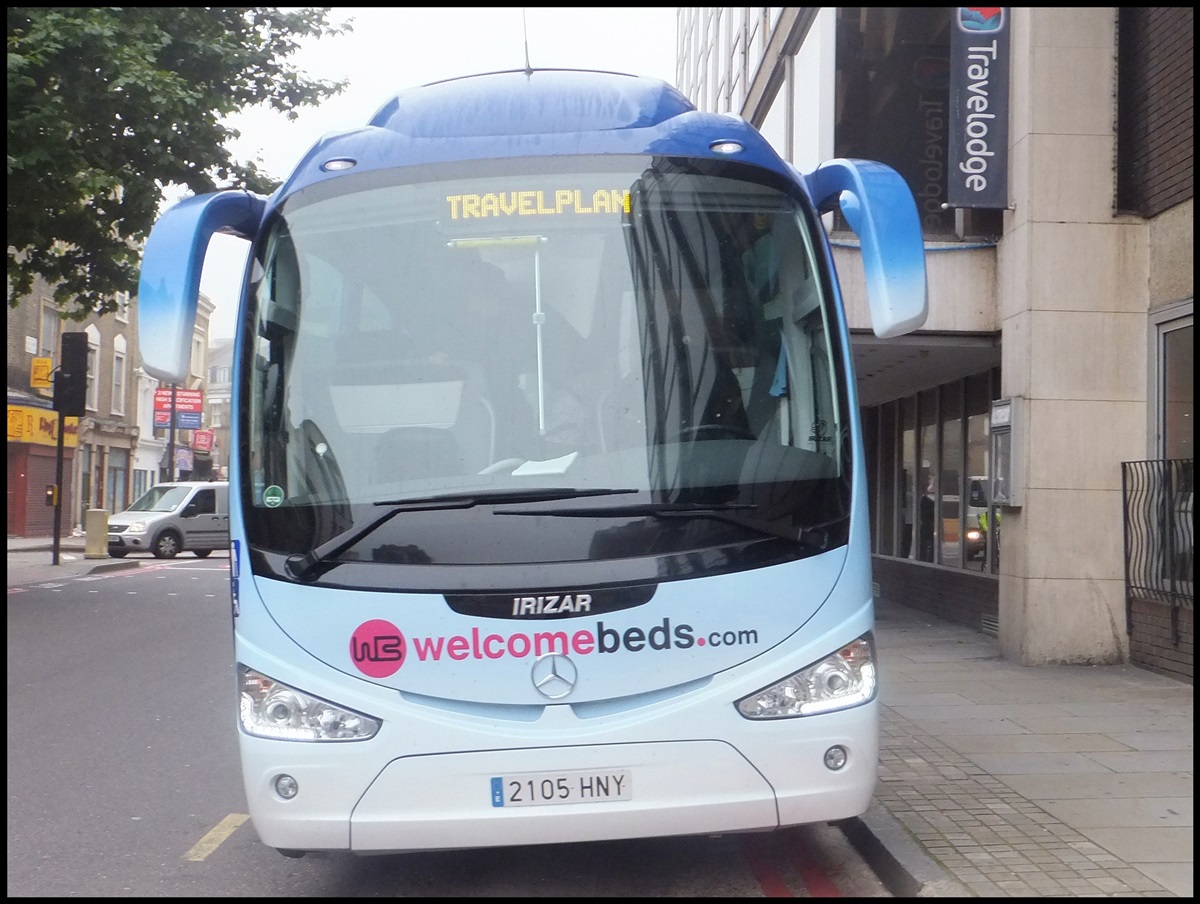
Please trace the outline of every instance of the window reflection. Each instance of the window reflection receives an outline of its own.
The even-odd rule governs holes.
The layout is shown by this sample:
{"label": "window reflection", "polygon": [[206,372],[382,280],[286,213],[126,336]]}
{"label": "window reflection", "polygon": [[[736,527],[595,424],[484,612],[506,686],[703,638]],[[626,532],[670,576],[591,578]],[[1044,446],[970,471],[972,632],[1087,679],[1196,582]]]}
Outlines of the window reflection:
{"label": "window reflection", "polygon": [[[881,406],[867,416],[880,426],[872,438],[879,467],[878,481],[884,495],[893,486],[898,513],[881,502],[873,513],[873,519],[889,519],[876,525],[880,554],[975,571],[997,574],[999,519],[987,496],[989,483],[989,404],[999,387],[999,370],[994,368]],[[888,542],[890,524],[899,526],[895,542]]]}

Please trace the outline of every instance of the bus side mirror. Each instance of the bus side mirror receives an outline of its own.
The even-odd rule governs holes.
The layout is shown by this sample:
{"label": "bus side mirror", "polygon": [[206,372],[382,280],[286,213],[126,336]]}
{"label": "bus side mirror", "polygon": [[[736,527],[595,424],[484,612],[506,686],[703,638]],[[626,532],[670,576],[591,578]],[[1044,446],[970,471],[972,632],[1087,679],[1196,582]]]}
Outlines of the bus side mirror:
{"label": "bus side mirror", "polygon": [[196,316],[202,267],[211,237],[218,231],[249,239],[256,234],[266,207],[266,198],[243,191],[226,190],[187,198],[167,210],[152,228],[143,253],[139,281],[137,317],[142,364],[147,373],[166,384],[183,382],[190,366],[193,329]]}
{"label": "bus side mirror", "polygon": [[926,320],[928,309],[924,243],[919,213],[910,189],[898,172],[874,160],[834,159],[822,164],[804,179],[814,203],[821,212],[830,212],[836,202],[859,239],[874,333],[882,339],[902,335],[919,328]]}

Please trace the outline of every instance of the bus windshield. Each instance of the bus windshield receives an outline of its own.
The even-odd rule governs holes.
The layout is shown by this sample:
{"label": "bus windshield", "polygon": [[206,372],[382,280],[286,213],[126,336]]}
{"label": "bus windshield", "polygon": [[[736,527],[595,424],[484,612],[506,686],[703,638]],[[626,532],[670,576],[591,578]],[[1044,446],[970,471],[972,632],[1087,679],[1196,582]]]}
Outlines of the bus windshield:
{"label": "bus windshield", "polygon": [[347,176],[303,189],[282,204],[256,247],[243,365],[247,542],[265,558],[308,555],[323,544],[336,562],[404,567],[605,561],[661,556],[690,561],[693,569],[728,567],[728,556],[696,557],[700,551],[762,545],[766,562],[812,554],[804,532],[823,531],[818,549],[844,542],[849,506],[849,419],[830,279],[810,237],[821,226],[794,186],[757,168],[671,158],[605,156],[441,164]]}

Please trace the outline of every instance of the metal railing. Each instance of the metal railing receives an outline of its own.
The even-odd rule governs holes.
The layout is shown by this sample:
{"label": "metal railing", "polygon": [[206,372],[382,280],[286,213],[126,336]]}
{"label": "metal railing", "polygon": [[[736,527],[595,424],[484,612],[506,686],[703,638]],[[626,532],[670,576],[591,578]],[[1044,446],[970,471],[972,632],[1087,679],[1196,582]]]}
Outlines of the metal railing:
{"label": "metal railing", "polygon": [[1178,609],[1194,607],[1194,534],[1193,501],[1194,478],[1193,458],[1121,462],[1124,511],[1124,542],[1127,609],[1127,628],[1132,631],[1130,602],[1135,598],[1161,602],[1171,605],[1174,642],[1179,644]]}

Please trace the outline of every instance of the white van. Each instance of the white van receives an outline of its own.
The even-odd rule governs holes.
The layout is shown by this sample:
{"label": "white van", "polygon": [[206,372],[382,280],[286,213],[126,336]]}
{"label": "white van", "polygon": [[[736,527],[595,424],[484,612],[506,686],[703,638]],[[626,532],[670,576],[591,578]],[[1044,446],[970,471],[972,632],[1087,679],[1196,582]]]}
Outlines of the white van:
{"label": "white van", "polygon": [[121,558],[132,552],[149,551],[159,558],[172,558],[184,549],[204,558],[215,549],[227,549],[229,544],[228,482],[169,482],[155,485],[124,511],[110,515],[108,522],[108,550],[110,557]]}
{"label": "white van", "polygon": [[969,477],[969,493],[966,514],[966,541],[967,559],[985,556],[987,539],[984,527],[986,517],[981,521],[981,515],[986,516],[988,509],[987,489],[988,478],[981,475]]}
{"label": "white van", "polygon": [[[968,497],[965,515],[965,528],[962,532],[966,559],[982,558],[986,552],[986,518],[980,518],[988,512],[987,495],[987,478],[983,476],[970,476],[968,480]],[[960,532],[958,519],[959,495],[946,494],[942,496],[943,530],[943,538],[949,548],[943,551],[945,556],[957,556],[957,547]]]}

